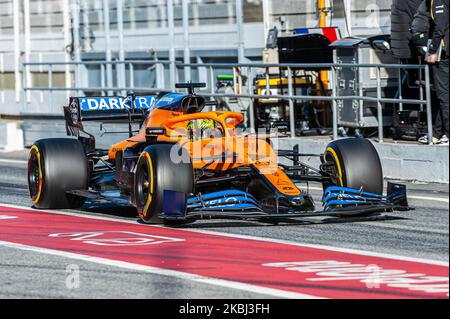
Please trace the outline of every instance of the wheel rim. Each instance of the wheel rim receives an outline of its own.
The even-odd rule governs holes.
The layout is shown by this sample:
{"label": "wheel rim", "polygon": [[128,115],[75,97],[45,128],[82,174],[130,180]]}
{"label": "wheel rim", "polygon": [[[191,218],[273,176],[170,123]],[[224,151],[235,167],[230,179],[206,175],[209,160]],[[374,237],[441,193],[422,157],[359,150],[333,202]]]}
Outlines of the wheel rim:
{"label": "wheel rim", "polygon": [[42,176],[42,171],[41,167],[40,154],[38,148],[35,146],[33,146],[30,152],[28,164],[28,183],[30,196],[32,200],[33,204],[37,204],[39,201],[41,196],[43,179]]}
{"label": "wheel rim", "polygon": [[333,182],[337,185],[342,187],[344,186],[342,168],[338,157],[335,151],[330,147],[326,149],[326,154],[325,158],[326,162],[331,163],[332,163],[332,170],[331,174],[337,178],[333,178]]}
{"label": "wheel rim", "polygon": [[137,177],[137,199],[137,206],[139,209],[139,213],[142,219],[148,219],[148,217],[152,201],[153,191],[153,169],[151,159],[148,153],[143,153],[140,161]]}
{"label": "wheel rim", "polygon": [[140,207],[144,207],[147,201],[149,193],[149,189],[148,184],[149,186],[148,173],[148,169],[147,165],[142,165],[142,169],[143,168],[141,173],[138,177],[138,182],[137,180],[138,186],[138,202]]}

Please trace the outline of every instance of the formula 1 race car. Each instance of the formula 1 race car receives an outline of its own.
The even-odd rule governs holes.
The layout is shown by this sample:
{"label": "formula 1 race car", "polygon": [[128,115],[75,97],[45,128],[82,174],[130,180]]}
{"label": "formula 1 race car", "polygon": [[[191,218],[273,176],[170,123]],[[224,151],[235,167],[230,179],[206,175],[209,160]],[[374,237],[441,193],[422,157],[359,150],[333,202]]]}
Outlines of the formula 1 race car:
{"label": "formula 1 race car", "polygon": [[[244,219],[275,222],[280,219],[316,216],[359,216],[382,212],[408,209],[405,186],[389,183],[387,195],[383,195],[383,175],[380,160],[375,148],[368,140],[355,138],[337,140],[330,143],[323,154],[300,154],[296,149],[275,151],[272,147],[270,135],[238,134],[235,126],[243,121],[243,114],[230,112],[201,112],[208,101],[194,91],[205,84],[187,83],[175,85],[181,89],[189,89],[187,94],[162,92],[157,96],[137,96],[130,91],[127,97],[72,98],[64,110],[68,138],[56,138],[37,140],[31,148],[28,161],[28,183],[33,206],[40,209],[79,209],[87,198],[105,200],[134,206],[142,220],[147,223],[175,223],[206,218]],[[129,137],[105,150],[97,148],[94,136],[86,132],[83,126],[84,121],[127,121]],[[296,186],[316,181],[323,185],[323,207],[317,211],[311,194]],[[320,167],[314,168],[301,161],[302,156],[318,156],[321,161]],[[277,163],[280,156],[289,159],[292,165]],[[136,135],[131,127],[136,123],[141,126]]]}

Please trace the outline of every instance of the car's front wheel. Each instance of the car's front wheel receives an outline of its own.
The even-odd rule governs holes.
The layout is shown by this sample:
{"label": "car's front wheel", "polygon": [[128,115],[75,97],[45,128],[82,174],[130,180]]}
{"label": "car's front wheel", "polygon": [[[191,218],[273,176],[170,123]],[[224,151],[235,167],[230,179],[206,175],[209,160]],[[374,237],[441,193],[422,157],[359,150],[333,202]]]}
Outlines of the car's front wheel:
{"label": "car's front wheel", "polygon": [[356,189],[361,189],[364,191],[377,194],[383,194],[383,173],[380,158],[375,148],[369,140],[361,138],[348,138],[331,142],[327,147],[324,155],[325,161],[331,168],[332,175],[334,175],[333,184],[334,185]]}
{"label": "car's front wheel", "polygon": [[[160,224],[164,222],[159,216],[163,211],[164,191],[166,190],[189,194],[193,192],[194,186],[193,166],[192,166],[189,155],[185,149],[172,144],[155,144],[144,149],[139,158],[136,169],[134,181],[134,202],[140,217],[145,223]],[[171,158],[171,153],[175,158]],[[173,147],[176,148],[173,153]],[[184,160],[179,162],[180,158]]]}

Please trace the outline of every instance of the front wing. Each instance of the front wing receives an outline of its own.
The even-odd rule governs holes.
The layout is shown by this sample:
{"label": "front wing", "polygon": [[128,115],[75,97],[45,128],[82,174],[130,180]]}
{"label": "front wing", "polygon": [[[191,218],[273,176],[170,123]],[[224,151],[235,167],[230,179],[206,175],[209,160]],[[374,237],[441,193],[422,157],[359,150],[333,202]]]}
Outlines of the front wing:
{"label": "front wing", "polygon": [[411,210],[407,203],[406,186],[392,183],[388,183],[387,196],[365,192],[361,190],[339,187],[329,187],[323,192],[322,210],[312,211],[297,211],[293,210],[273,212],[268,212],[263,210],[256,199],[250,194],[237,190],[230,190],[189,197],[184,194],[168,190],[164,191],[163,213],[159,216],[167,221],[182,220],[215,219],[236,219],[265,221],[296,218],[317,217],[348,217],[365,216],[376,213]]}

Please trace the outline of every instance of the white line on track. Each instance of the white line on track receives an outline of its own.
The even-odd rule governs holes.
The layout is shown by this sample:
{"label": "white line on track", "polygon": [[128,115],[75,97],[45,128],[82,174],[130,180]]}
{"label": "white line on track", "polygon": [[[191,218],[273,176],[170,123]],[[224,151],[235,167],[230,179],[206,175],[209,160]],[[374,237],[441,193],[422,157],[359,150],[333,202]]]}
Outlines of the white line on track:
{"label": "white line on track", "polygon": [[449,198],[435,197],[428,197],[422,196],[408,195],[408,198],[413,199],[424,200],[437,201],[442,202],[449,203]]}
{"label": "white line on track", "polygon": [[120,261],[97,257],[44,248],[13,243],[12,242],[0,241],[0,245],[6,247],[41,253],[68,258],[112,266],[159,275],[173,277],[185,280],[193,281],[198,283],[207,284],[246,291],[275,297],[295,299],[321,299],[321,298],[309,295],[270,288],[263,287],[237,282],[219,279],[192,274],[171,270]]}
{"label": "white line on track", "polygon": [[[439,197],[428,197],[424,196],[408,195],[407,197],[410,199],[427,200],[431,201],[435,201],[449,203],[449,198]],[[312,187],[298,186],[300,189],[305,190],[310,189],[308,190],[323,191],[323,189],[319,187]]]}
{"label": "white line on track", "polygon": [[373,222],[362,222],[359,224],[366,225],[375,226],[383,228],[394,229],[409,231],[416,232],[423,232],[441,235],[449,235],[449,230],[433,230],[424,228],[407,226],[403,225],[389,223]]}
{"label": "white line on track", "polygon": [[5,159],[0,159],[0,163],[15,164],[26,165],[27,163],[27,161],[21,160]]}
{"label": "white line on track", "polygon": [[[316,244],[308,244],[277,239],[235,234],[225,233],[214,231],[194,229],[189,229],[177,228],[177,230],[198,233],[234,238],[244,239],[284,244],[296,246],[327,250],[329,251],[363,255],[364,256],[368,256],[392,259],[401,261],[405,261],[423,263],[441,266],[449,267],[448,261],[442,261],[426,259],[396,255],[392,254],[366,251],[354,249],[336,247]],[[136,221],[117,219],[110,217],[86,215],[81,212],[79,213],[63,211],[38,210],[44,212],[92,219],[112,221],[132,224],[136,224]],[[36,210],[29,207],[20,206],[0,203],[1,206],[36,211]],[[153,227],[167,228],[165,226],[159,225],[150,225]]]}

